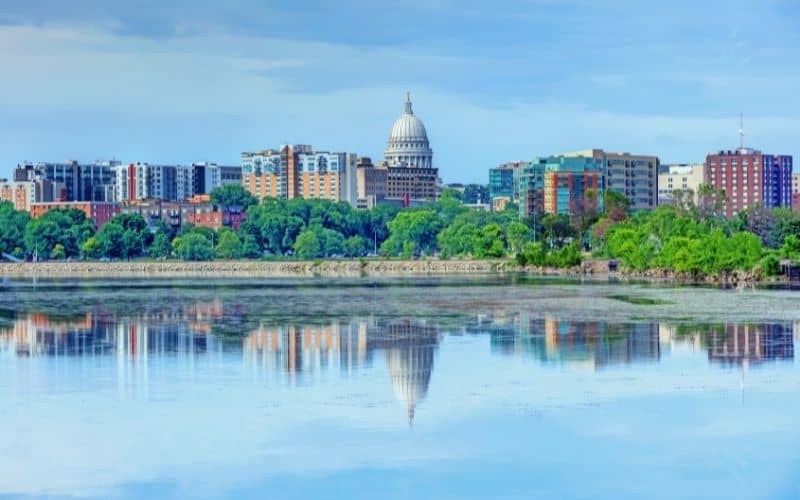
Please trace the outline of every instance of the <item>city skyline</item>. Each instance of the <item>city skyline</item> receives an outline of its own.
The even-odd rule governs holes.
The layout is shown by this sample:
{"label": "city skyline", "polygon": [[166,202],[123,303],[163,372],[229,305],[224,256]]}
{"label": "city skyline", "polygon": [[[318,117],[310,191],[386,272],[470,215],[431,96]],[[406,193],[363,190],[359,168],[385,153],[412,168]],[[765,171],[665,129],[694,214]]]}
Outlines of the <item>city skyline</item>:
{"label": "city skyline", "polygon": [[411,90],[416,112],[425,123],[444,182],[486,182],[486,170],[500,163],[589,147],[657,155],[666,163],[697,162],[711,152],[738,146],[739,112],[744,113],[745,146],[798,156],[796,130],[800,129],[800,104],[791,98],[800,74],[790,63],[799,46],[797,6],[787,2],[733,2],[720,6],[681,2],[667,6],[642,6],[632,2],[594,3],[541,1],[495,5],[407,2],[376,7],[360,2],[335,7],[319,3],[265,6],[242,0],[222,10],[176,2],[156,6],[133,2],[109,7],[103,2],[84,0],[64,5],[10,0],[0,14],[0,63],[11,77],[0,83],[0,93],[11,98],[0,113],[0,177],[8,177],[18,162],[109,159],[175,164],[206,160],[234,166],[241,151],[281,144],[306,143],[380,159],[406,90]]}

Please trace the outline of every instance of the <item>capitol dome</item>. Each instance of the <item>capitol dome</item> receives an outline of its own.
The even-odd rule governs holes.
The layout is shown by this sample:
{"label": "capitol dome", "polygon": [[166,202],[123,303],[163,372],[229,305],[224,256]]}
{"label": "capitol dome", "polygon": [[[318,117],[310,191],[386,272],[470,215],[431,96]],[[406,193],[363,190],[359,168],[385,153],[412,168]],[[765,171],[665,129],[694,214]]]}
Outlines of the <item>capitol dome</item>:
{"label": "capitol dome", "polygon": [[432,168],[432,153],[424,124],[413,112],[410,94],[407,93],[404,112],[393,124],[385,152],[385,159],[390,165],[423,168]]}

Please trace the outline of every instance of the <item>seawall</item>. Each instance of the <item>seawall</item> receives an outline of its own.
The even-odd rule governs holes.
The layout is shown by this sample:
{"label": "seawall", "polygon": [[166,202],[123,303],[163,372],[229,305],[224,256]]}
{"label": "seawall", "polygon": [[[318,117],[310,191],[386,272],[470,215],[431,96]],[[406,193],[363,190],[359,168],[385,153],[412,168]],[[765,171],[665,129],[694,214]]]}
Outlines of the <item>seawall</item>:
{"label": "seawall", "polygon": [[167,261],[147,262],[57,262],[19,263],[0,263],[0,277],[21,278],[171,278],[196,277],[217,278],[268,278],[341,277],[392,277],[436,275],[456,275],[500,273],[519,270],[512,260],[361,260],[311,261],[220,261],[198,262]]}

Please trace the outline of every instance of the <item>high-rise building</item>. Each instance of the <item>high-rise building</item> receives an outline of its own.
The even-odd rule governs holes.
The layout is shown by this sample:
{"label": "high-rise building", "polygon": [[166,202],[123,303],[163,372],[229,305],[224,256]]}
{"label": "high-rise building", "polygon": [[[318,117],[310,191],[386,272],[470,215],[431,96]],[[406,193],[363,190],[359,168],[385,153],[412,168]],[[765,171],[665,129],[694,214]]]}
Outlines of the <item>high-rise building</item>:
{"label": "high-rise building", "polygon": [[220,166],[220,182],[222,186],[227,185],[242,185],[242,169],[241,165],[238,166]]}
{"label": "high-rise building", "polygon": [[355,206],[357,193],[356,166],[356,156],[352,154],[315,151],[309,145],[283,145],[280,150],[266,150],[256,153],[242,153],[242,184],[247,190],[260,199],[268,197],[287,199],[299,198],[312,199],[323,199],[348,202]]}
{"label": "high-rise building", "polygon": [[675,191],[682,191],[686,192],[690,191],[696,196],[701,185],[704,181],[704,164],[666,164],[659,167],[658,180],[658,205],[667,205],[672,204]]}
{"label": "high-rise building", "polygon": [[52,199],[56,200],[65,201],[75,200],[79,193],[80,166],[77,161],[70,161],[63,163],[53,163],[47,162],[25,163],[18,165],[15,171],[14,179],[18,181],[31,181],[40,180],[49,182],[48,187],[52,193]]}
{"label": "high-rise building", "polygon": [[705,183],[716,189],[724,191],[726,196],[725,213],[727,217],[732,217],[742,210],[756,206],[762,206],[767,208],[784,207],[791,207],[792,157],[788,155],[780,155],[766,154],[754,149],[742,147],[735,150],[719,151],[706,156]]}
{"label": "high-rise building", "polygon": [[605,177],[602,189],[616,192],[626,197],[630,203],[630,209],[634,211],[643,210],[652,210],[657,206],[658,198],[658,170],[660,162],[658,157],[650,155],[642,155],[625,152],[621,153],[607,152],[601,149],[594,149],[565,153],[566,156],[590,157],[603,164]]}
{"label": "high-rise building", "polygon": [[39,162],[33,163],[23,163],[17,166],[14,175],[15,181],[35,181],[39,183],[38,189],[43,193],[42,197],[37,197],[37,201],[113,201],[114,168],[120,162],[110,161],[98,161],[93,164],[81,164],[73,160],[62,163]]}
{"label": "high-rise building", "polygon": [[602,212],[603,206],[602,202],[604,187],[604,162],[602,158],[591,156],[577,156],[558,155],[546,157],[536,158],[520,169],[518,176],[519,188],[519,210],[521,218],[526,218],[538,213],[573,214],[583,209],[595,209]]}
{"label": "high-rise building", "polygon": [[108,161],[97,161],[93,164],[79,164],[79,173],[78,190],[76,201],[109,202],[115,201],[114,188],[115,174],[113,169],[121,163],[117,161],[112,160]]}
{"label": "high-rise building", "polygon": [[544,189],[543,198],[544,212],[550,214],[564,214],[571,215],[586,211],[599,211],[602,206],[599,189],[599,182],[602,174],[595,170],[574,171],[546,170],[544,174]]}
{"label": "high-rise building", "polygon": [[177,190],[178,184],[178,167],[169,165],[150,165],[146,163],[139,162],[128,164],[114,166],[115,178],[116,201],[124,201],[149,199],[176,200],[178,196]]}

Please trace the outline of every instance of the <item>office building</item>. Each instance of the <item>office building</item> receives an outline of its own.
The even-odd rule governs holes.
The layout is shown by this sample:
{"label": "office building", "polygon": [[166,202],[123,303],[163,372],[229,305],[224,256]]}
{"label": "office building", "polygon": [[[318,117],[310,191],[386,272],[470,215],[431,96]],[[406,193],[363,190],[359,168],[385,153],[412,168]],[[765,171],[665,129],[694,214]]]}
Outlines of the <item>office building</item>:
{"label": "office building", "polygon": [[493,200],[498,197],[506,197],[511,200],[519,200],[519,173],[524,166],[527,165],[527,162],[510,162],[502,164],[497,167],[489,169],[489,186],[488,184],[489,199]]}

